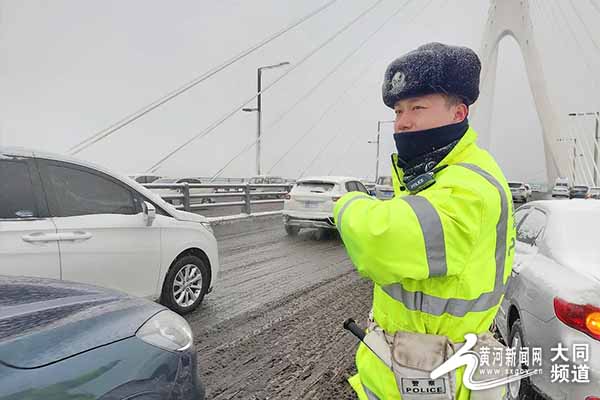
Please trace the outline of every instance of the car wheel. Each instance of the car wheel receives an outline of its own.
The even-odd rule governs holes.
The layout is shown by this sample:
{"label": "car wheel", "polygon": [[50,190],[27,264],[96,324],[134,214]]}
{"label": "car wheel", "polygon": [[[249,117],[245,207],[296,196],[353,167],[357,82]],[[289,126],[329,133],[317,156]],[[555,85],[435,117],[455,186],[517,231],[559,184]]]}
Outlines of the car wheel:
{"label": "car wheel", "polygon": [[164,281],[161,299],[161,303],[179,314],[185,314],[194,310],[202,301],[208,290],[209,284],[209,268],[205,261],[198,257],[193,255],[187,255],[176,260],[170,269]]}
{"label": "car wheel", "polygon": [[285,226],[285,230],[288,236],[296,236],[299,234],[300,228],[301,227],[289,225],[286,224]]}
{"label": "car wheel", "polygon": [[331,233],[329,229],[321,228],[317,228],[314,235],[315,235],[315,239],[318,241],[325,240],[329,239],[331,237]]}
{"label": "car wheel", "polygon": [[[529,378],[524,379],[507,384],[507,400],[534,400],[537,396],[531,385]],[[510,330],[509,339],[509,346],[515,349],[517,355],[522,347],[526,347],[524,343],[524,336],[520,321],[518,318],[513,324]],[[528,369],[528,366],[524,365],[520,365],[520,368],[524,370]]]}

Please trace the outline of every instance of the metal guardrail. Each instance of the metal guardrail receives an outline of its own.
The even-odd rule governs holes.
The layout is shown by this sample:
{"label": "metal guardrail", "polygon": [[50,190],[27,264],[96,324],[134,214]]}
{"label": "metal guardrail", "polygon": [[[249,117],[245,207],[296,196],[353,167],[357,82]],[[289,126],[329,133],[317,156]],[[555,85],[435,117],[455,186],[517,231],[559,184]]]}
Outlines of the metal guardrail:
{"label": "metal guardrail", "polygon": [[[181,209],[189,212],[218,207],[242,206],[242,213],[251,214],[252,205],[276,203],[282,203],[285,197],[291,189],[294,183],[276,184],[190,184],[186,183],[176,184],[153,184],[151,183],[142,185],[150,190],[157,189],[171,189],[178,193],[166,194],[156,193],[166,201],[174,205],[176,209]],[[213,201],[220,198],[240,198],[240,201],[220,202]],[[193,189],[204,189],[209,192],[193,194],[189,191]],[[274,189],[271,191],[259,191],[259,189]],[[201,199],[199,203],[192,200]],[[276,191],[277,187],[282,190]]]}

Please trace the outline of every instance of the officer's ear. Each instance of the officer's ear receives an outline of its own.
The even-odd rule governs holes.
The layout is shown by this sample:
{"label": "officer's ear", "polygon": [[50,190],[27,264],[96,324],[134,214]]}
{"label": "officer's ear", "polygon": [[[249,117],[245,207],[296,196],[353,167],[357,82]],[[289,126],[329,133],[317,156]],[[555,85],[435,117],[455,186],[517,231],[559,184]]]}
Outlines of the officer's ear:
{"label": "officer's ear", "polygon": [[469,110],[467,105],[463,103],[460,103],[455,106],[454,115],[454,122],[457,123],[461,122],[468,116],[468,112]]}

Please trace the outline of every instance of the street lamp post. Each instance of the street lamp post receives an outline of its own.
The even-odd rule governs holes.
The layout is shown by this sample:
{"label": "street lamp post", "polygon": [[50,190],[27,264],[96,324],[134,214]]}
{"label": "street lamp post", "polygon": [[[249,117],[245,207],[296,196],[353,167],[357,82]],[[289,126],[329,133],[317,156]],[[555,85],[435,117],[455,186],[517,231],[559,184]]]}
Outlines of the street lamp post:
{"label": "street lamp post", "polygon": [[256,165],[257,175],[261,175],[260,157],[261,151],[261,135],[262,113],[262,104],[261,100],[262,92],[261,94],[262,89],[261,85],[262,77],[262,70],[267,69],[271,69],[283,66],[290,64],[288,61],[266,66],[262,66],[257,69],[257,108],[243,108],[242,110],[246,112],[257,112],[257,131],[256,154]]}
{"label": "street lamp post", "polygon": [[573,162],[572,160],[573,165],[572,180],[572,185],[576,184],[575,183],[576,173],[576,168],[577,148],[577,139],[575,138],[561,138],[557,139],[557,142],[573,142]]}
{"label": "street lamp post", "polygon": [[599,127],[600,125],[600,112],[585,112],[583,113],[569,113],[568,116],[580,116],[591,115],[595,116],[595,133],[594,138],[595,142],[594,151],[594,157],[593,161],[595,166],[593,173],[594,177],[593,178],[593,182],[594,186],[599,186],[599,178],[597,171],[600,167],[599,160],[599,153],[598,148],[600,145]]}
{"label": "street lamp post", "polygon": [[379,167],[380,149],[380,132],[381,124],[384,123],[393,123],[396,121],[390,120],[385,120],[387,121],[379,120],[377,122],[377,140],[375,141],[368,141],[369,144],[376,144],[376,157],[375,178],[375,182],[377,182],[378,178]]}

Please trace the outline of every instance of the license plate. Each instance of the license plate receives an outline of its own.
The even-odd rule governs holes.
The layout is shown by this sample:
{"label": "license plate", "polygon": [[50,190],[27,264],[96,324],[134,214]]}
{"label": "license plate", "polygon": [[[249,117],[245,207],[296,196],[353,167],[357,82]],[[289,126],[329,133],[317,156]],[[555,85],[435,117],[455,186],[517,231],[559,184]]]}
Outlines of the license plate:
{"label": "license plate", "polygon": [[320,202],[312,201],[305,201],[304,204],[305,208],[318,208]]}

